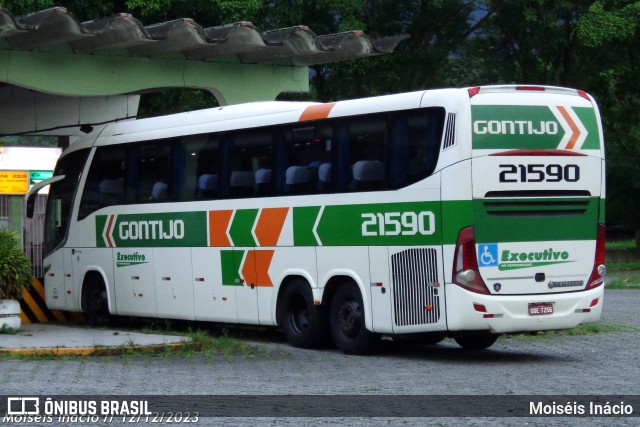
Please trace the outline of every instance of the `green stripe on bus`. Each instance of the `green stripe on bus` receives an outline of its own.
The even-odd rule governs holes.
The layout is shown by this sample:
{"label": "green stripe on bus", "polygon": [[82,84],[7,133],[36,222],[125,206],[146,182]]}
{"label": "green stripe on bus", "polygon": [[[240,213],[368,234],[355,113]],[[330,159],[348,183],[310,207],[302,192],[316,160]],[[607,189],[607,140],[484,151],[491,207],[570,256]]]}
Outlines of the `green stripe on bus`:
{"label": "green stripe on bus", "polygon": [[592,149],[596,150],[601,148],[596,116],[594,108],[582,107],[573,107],[574,111],[587,130],[588,134],[586,139],[582,145],[581,149]]}
{"label": "green stripe on bus", "polygon": [[305,207],[297,207],[293,208],[294,236],[294,246],[317,246],[318,243],[313,233],[313,228],[321,208],[320,206],[309,206]]}
{"label": "green stripe on bus", "polygon": [[103,233],[109,231],[109,237],[117,247],[200,247],[207,246],[207,216],[205,212],[166,212],[168,213],[124,214],[119,214],[116,221],[109,230],[105,229],[108,216],[102,215],[96,216],[96,241],[98,247],[104,247],[106,243]]}
{"label": "green stripe on bus", "polygon": [[97,215],[95,219],[96,227],[96,247],[103,248],[108,247],[107,243],[102,235],[105,229],[108,216],[106,215]]}
{"label": "green stripe on bus", "polygon": [[466,227],[474,225],[473,222],[473,202],[470,200],[458,200],[456,201],[446,201],[442,202],[442,213],[440,221],[443,232],[443,244],[456,244],[460,230]]}
{"label": "green stripe on bus", "polygon": [[[584,141],[579,149],[599,149],[600,145],[598,127],[594,109],[589,107],[542,106],[496,105],[474,105],[472,109],[472,125],[473,149],[566,149],[559,145],[564,137],[585,137]],[[579,123],[575,123],[576,119],[584,126],[584,131],[580,128]],[[571,117],[570,110],[574,113],[576,117]],[[578,128],[576,134],[571,128]]]}
{"label": "green stripe on bus", "polygon": [[229,234],[234,246],[252,247],[257,245],[252,232],[259,209],[240,209],[235,211],[231,226],[229,230]]}
{"label": "green stripe on bus", "polygon": [[222,276],[222,284],[225,286],[243,286],[240,275],[240,268],[245,252],[242,250],[222,250],[220,253]]}
{"label": "green stripe on bus", "polygon": [[528,199],[498,200],[482,199],[474,201],[474,215],[475,235],[477,243],[512,242],[564,241],[579,240],[595,240],[597,232],[596,222],[599,212],[600,198],[590,198],[588,199]]}
{"label": "green stripe on bus", "polygon": [[293,214],[294,224],[294,245],[299,246],[336,246],[363,245],[367,246],[386,245],[427,245],[440,244],[442,240],[442,231],[440,217],[440,201],[432,202],[410,202],[325,206],[321,212],[320,207],[308,207],[294,208]]}

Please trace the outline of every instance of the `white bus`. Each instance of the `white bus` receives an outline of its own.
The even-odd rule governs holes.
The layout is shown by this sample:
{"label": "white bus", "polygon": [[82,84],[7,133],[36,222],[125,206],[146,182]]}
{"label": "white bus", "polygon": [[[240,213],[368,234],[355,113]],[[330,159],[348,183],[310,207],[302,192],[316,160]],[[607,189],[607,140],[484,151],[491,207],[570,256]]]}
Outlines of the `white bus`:
{"label": "white bus", "polygon": [[51,309],[79,311],[92,315],[108,314],[280,326],[292,346],[312,347],[333,339],[338,348],[349,355],[369,352],[379,336],[411,337],[435,344],[448,335],[464,348],[480,349],[492,346],[498,334],[570,328],[599,320],[603,304],[605,175],[603,137],[598,109],[593,99],[582,91],[555,87],[489,86],[460,89],[434,90],[331,103],[264,102],[236,105],[113,124],[71,145],[58,161],[50,186],[46,215],[46,257],[44,261],[46,302]]}

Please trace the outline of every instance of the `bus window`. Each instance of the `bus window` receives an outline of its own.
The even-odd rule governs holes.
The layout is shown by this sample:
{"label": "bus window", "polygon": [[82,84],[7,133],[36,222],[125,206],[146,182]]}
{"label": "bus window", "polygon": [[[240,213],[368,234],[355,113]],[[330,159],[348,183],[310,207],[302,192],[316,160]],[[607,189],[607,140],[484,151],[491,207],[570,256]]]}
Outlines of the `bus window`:
{"label": "bus window", "polygon": [[124,146],[109,146],[105,147],[99,147],[94,155],[82,195],[78,216],[79,221],[83,219],[100,208],[125,203],[124,190],[125,164],[126,160],[126,151]]}
{"label": "bus window", "polygon": [[182,174],[184,183],[182,193],[179,199],[184,201],[195,200],[205,200],[217,198],[219,193],[219,176],[221,172],[220,164],[221,160],[220,138],[215,134],[207,134],[205,135],[192,135],[182,138],[179,144],[184,152],[184,169]]}
{"label": "bus window", "polygon": [[387,137],[387,114],[376,114],[362,117],[352,117],[342,120],[338,126],[337,134],[339,170],[337,174],[339,191],[363,191],[384,189],[386,185],[386,158],[385,153]]}
{"label": "bus window", "polygon": [[418,111],[397,113],[392,115],[392,141],[389,183],[391,188],[398,188],[412,184],[432,174],[437,162],[444,125],[445,111],[441,108],[430,108]]}
{"label": "bus window", "polygon": [[273,167],[273,137],[270,129],[253,129],[248,131],[235,133],[231,136],[232,151],[231,168],[228,184],[230,197],[247,197],[257,195],[263,196],[271,194]]}
{"label": "bus window", "polygon": [[292,128],[286,133],[285,144],[285,188],[285,194],[307,194],[320,192],[331,191],[332,187],[331,172],[333,127],[329,123],[320,122],[312,125],[306,125]]}
{"label": "bus window", "polygon": [[170,149],[170,140],[156,140],[134,145],[128,154],[129,166],[127,170],[127,198],[130,203],[157,202],[163,202],[172,201],[175,185],[172,181]]}

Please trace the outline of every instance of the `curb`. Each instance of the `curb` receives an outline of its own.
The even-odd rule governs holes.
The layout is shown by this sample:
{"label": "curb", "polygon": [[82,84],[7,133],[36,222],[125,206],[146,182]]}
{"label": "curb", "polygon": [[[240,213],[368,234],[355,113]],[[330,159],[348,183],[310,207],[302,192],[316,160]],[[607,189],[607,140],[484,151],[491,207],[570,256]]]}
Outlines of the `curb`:
{"label": "curb", "polygon": [[135,345],[125,345],[114,347],[100,346],[67,348],[69,347],[47,347],[25,348],[0,348],[0,355],[33,356],[54,356],[58,357],[77,356],[85,357],[92,356],[101,356],[124,355],[136,352],[151,353],[158,353],[169,350],[173,351],[191,347],[198,347],[191,342],[184,342],[182,343],[158,344],[139,346]]}

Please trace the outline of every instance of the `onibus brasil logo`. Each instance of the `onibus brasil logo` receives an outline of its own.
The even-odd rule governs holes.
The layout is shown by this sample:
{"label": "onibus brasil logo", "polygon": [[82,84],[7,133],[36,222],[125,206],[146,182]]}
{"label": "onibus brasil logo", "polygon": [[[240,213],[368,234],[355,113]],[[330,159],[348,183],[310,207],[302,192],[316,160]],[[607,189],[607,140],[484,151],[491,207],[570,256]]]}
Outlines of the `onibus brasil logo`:
{"label": "onibus brasil logo", "polygon": [[561,250],[557,250],[551,247],[540,250],[528,251],[518,251],[511,249],[505,249],[499,251],[497,243],[482,243],[478,245],[478,261],[479,267],[496,267],[501,271],[505,271],[536,267],[573,262],[568,251]]}

